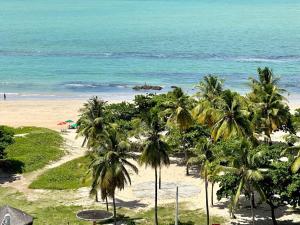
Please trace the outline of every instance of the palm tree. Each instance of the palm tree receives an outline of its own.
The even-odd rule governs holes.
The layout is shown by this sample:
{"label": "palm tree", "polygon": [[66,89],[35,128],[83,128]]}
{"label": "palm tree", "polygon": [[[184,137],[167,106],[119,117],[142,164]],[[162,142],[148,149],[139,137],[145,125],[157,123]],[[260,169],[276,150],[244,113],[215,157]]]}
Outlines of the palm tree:
{"label": "palm tree", "polygon": [[248,136],[252,137],[252,132],[250,123],[247,117],[246,118],[246,113],[242,111],[241,97],[236,93],[232,92],[229,90],[225,90],[223,93],[219,102],[219,108],[214,111],[216,111],[215,116],[215,123],[212,128],[212,132],[211,134],[212,138],[216,141],[220,138],[226,139],[237,136],[241,137]]}
{"label": "palm tree", "polygon": [[157,173],[158,168],[162,167],[163,166],[168,166],[170,163],[168,155],[169,146],[162,139],[161,135],[159,134],[160,130],[160,126],[159,121],[157,114],[158,113],[154,113],[150,116],[149,121],[150,121],[149,128],[149,132],[146,139],[142,154],[140,158],[140,163],[153,168],[155,172],[155,210],[154,225],[158,225],[158,219],[157,210],[158,212],[157,203],[157,193],[158,189],[157,185],[158,179],[158,171]]}
{"label": "palm tree", "polygon": [[104,129],[104,109],[106,102],[101,100],[96,96],[91,98],[88,102],[84,104],[84,108],[80,109],[81,114],[79,119],[77,123],[78,123],[79,127],[78,128],[78,135],[84,136],[84,140],[82,144],[82,148],[87,142],[87,147],[93,147],[94,143],[93,142],[98,139],[98,135],[102,133]]}
{"label": "palm tree", "polygon": [[212,142],[205,138],[201,138],[194,151],[196,155],[196,156],[191,158],[190,160],[195,164],[196,164],[200,165],[201,169],[201,173],[200,173],[204,179],[205,187],[206,208],[207,224],[208,225],[210,224],[209,205],[208,194],[208,180],[210,173],[210,166],[214,158],[211,150],[212,146]]}
{"label": "palm tree", "polygon": [[289,111],[289,107],[287,105],[287,99],[282,95],[285,91],[277,86],[279,79],[275,77],[271,69],[267,68],[263,68],[265,69],[258,68],[258,80],[251,78],[251,86],[252,92],[249,94],[247,96],[252,106],[251,106],[253,114],[253,122],[255,125],[257,133],[264,133],[266,142],[271,143],[271,134],[272,132],[280,129],[285,130],[292,130],[291,119],[291,115]]}
{"label": "palm tree", "polygon": [[200,91],[196,93],[197,98],[199,99],[197,104],[194,108],[192,112],[193,116],[196,120],[198,122],[203,125],[207,125],[210,127],[215,124],[216,116],[217,112],[216,109],[218,109],[219,100],[223,92],[223,81],[218,78],[217,76],[209,75],[204,77],[203,81],[202,81],[196,86],[199,90]]}
{"label": "palm tree", "polygon": [[[188,110],[189,103],[188,98],[183,92],[181,88],[177,87],[175,87],[172,93],[173,94],[175,98],[175,102],[174,103],[170,105],[169,109],[166,110],[171,111],[168,121],[168,124],[175,125],[179,130],[181,137],[183,145],[183,148],[185,148],[185,142],[183,136],[187,129],[191,127],[194,123],[192,116],[189,109]],[[188,150],[184,149],[186,165],[186,175],[189,175],[188,156]]]}
{"label": "palm tree", "polygon": [[223,81],[218,78],[217,76],[213,75],[210,74],[210,75],[205,76],[201,82],[195,87],[199,89],[199,92],[195,95],[198,97],[202,99],[205,99],[209,101],[213,102],[222,94],[223,88]]}
{"label": "palm tree", "polygon": [[255,155],[251,155],[250,152],[251,146],[249,142],[244,138],[240,143],[238,148],[236,148],[227,154],[229,165],[222,168],[226,174],[228,172],[236,174],[240,179],[237,190],[234,197],[232,199],[232,211],[236,207],[240,196],[242,191],[245,190],[250,196],[250,201],[252,216],[252,224],[255,225],[254,209],[253,211],[254,205],[254,191],[256,190],[260,195],[262,199],[265,199],[265,195],[263,194],[263,190],[259,187],[258,181],[262,180],[264,176],[263,177],[262,169],[257,167],[256,161],[259,157],[260,153],[256,153]]}
{"label": "palm tree", "polygon": [[250,78],[251,82],[252,80],[253,85],[258,85],[256,86],[258,89],[262,88],[263,90],[266,86],[270,85],[274,86],[278,85],[279,79],[280,78],[275,77],[272,70],[267,67],[263,68],[258,68],[257,70],[258,76],[258,80],[254,79],[255,78]]}
{"label": "palm tree", "polygon": [[124,189],[126,184],[131,184],[131,179],[129,173],[126,168],[127,166],[131,169],[136,173],[138,173],[138,168],[133,164],[126,159],[132,158],[132,155],[128,153],[129,145],[126,141],[120,140],[117,133],[115,129],[111,128],[107,130],[107,138],[98,143],[103,143],[100,147],[98,152],[93,153],[97,155],[89,167],[92,172],[93,178],[91,189],[91,194],[95,193],[100,186],[102,200],[107,199],[107,197],[111,197],[113,199],[114,219],[116,225],[116,214],[115,193],[116,187],[120,190]]}

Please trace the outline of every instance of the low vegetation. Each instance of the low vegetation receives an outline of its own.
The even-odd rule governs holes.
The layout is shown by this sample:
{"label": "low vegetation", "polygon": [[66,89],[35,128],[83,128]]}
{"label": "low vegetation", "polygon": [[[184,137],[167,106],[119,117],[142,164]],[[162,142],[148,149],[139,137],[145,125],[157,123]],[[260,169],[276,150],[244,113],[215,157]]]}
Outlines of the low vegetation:
{"label": "low vegetation", "polygon": [[14,143],[8,146],[5,151],[6,155],[5,159],[8,161],[13,162],[12,164],[14,168],[9,168],[21,172],[30,172],[42,168],[51,161],[57,160],[63,156],[64,152],[62,148],[63,143],[63,139],[59,133],[45,128],[29,127],[24,127],[20,128],[8,128],[15,134],[19,135],[14,138]]}
{"label": "low vegetation", "polygon": [[85,175],[87,174],[88,167],[91,162],[90,157],[86,156],[76,159],[72,160],[58,167],[48,170],[31,183],[30,188],[35,189],[54,189],[58,190],[71,189],[77,189],[82,187],[91,186],[91,181],[90,176]]}

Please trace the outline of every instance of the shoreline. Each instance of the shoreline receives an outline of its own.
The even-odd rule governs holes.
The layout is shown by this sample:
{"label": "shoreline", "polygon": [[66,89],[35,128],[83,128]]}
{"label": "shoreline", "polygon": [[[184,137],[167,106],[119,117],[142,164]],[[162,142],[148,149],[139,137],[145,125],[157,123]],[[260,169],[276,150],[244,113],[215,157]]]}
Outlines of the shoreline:
{"label": "shoreline", "polygon": [[[57,125],[59,122],[71,119],[72,121],[77,121],[79,114],[79,110],[83,105],[89,98],[88,97],[79,99],[77,98],[71,98],[41,99],[14,99],[0,100],[0,125],[6,125],[15,127],[26,126],[34,126],[43,127],[55,130],[61,130],[62,127]],[[300,95],[290,95],[288,98],[288,104],[292,112],[296,109],[300,107]],[[110,98],[108,99],[103,96],[99,95],[103,100],[109,103],[118,103],[124,101],[132,101],[133,98],[123,98],[127,96],[119,96],[119,98]]]}

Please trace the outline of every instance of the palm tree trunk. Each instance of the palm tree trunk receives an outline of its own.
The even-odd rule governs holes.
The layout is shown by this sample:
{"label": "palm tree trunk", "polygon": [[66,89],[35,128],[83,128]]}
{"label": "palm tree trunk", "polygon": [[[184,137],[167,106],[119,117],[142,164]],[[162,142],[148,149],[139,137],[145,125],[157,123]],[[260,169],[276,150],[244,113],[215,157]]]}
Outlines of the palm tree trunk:
{"label": "palm tree trunk", "polygon": [[113,193],[113,209],[114,213],[113,211],[114,217],[114,225],[118,224],[117,223],[116,214],[116,207],[115,200],[115,196]]}
{"label": "palm tree trunk", "polygon": [[233,201],[231,197],[231,201],[231,202],[229,206],[229,210],[230,218],[232,219],[236,219],[236,217],[234,213],[233,202],[232,201]]}
{"label": "palm tree trunk", "polygon": [[272,141],[269,129],[267,128],[266,127],[264,134],[265,132],[265,135],[269,138],[266,139],[265,137],[265,142],[269,144],[270,146],[272,143]]}
{"label": "palm tree trunk", "polygon": [[158,217],[157,212],[158,214],[157,210],[158,212],[157,205],[157,196],[158,192],[157,187],[157,167],[155,167],[155,213],[154,217],[155,215],[154,221],[154,225],[158,225]]}
{"label": "palm tree trunk", "polygon": [[84,147],[87,140],[87,137],[85,137],[81,146],[82,147]]}
{"label": "palm tree trunk", "polygon": [[255,225],[254,210],[253,203],[253,199],[254,195],[252,191],[250,194],[250,200],[251,208],[252,220],[252,224]]}
{"label": "palm tree trunk", "polygon": [[210,225],[209,216],[209,210],[208,195],[208,183],[207,172],[207,168],[205,168],[205,188],[206,204],[206,211],[207,221],[207,225]]}
{"label": "palm tree trunk", "polygon": [[159,167],[159,191],[161,188],[161,167]]}
{"label": "palm tree trunk", "polygon": [[211,193],[211,206],[214,206],[214,200],[213,202],[214,194],[214,186],[215,182],[213,181],[211,185],[212,186]]}
{"label": "palm tree trunk", "polygon": [[183,152],[185,152],[185,156],[186,168],[186,175],[189,176],[189,170],[188,159],[188,155],[186,150]]}
{"label": "palm tree trunk", "polygon": [[272,217],[273,225],[277,225],[277,222],[275,214],[275,208],[273,207],[271,207],[271,213]]}
{"label": "palm tree trunk", "polygon": [[256,208],[255,200],[255,196],[253,191],[252,194],[253,194],[252,201],[253,208]]}
{"label": "palm tree trunk", "polygon": [[106,207],[107,213],[109,211],[108,200],[107,196],[105,197],[106,203]]}
{"label": "palm tree trunk", "polygon": [[273,225],[277,225],[278,224],[276,218],[275,214],[275,210],[276,208],[272,202],[268,201],[267,202],[267,203],[270,207],[271,211],[271,215],[273,223]]}
{"label": "palm tree trunk", "polygon": [[99,202],[98,195],[98,191],[96,189],[95,197],[95,201],[98,202]]}

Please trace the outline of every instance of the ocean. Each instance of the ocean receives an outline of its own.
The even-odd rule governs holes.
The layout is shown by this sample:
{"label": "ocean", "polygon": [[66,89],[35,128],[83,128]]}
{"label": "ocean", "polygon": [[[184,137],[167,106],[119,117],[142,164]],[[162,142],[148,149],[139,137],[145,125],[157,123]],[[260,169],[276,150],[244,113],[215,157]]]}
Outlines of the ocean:
{"label": "ocean", "polygon": [[132,86],[145,84],[160,85],[167,91],[173,85],[182,86],[188,93],[193,92],[194,87],[205,74],[216,74],[225,80],[225,86],[245,94],[248,89],[249,76],[256,76],[257,67],[270,67],[281,79],[281,84],[290,94],[300,94],[300,0],[294,0],[127,0],[8,0],[0,0],[0,93],[7,93],[9,98],[85,98],[92,95],[98,95],[104,98],[126,98],[141,92],[132,91]]}

